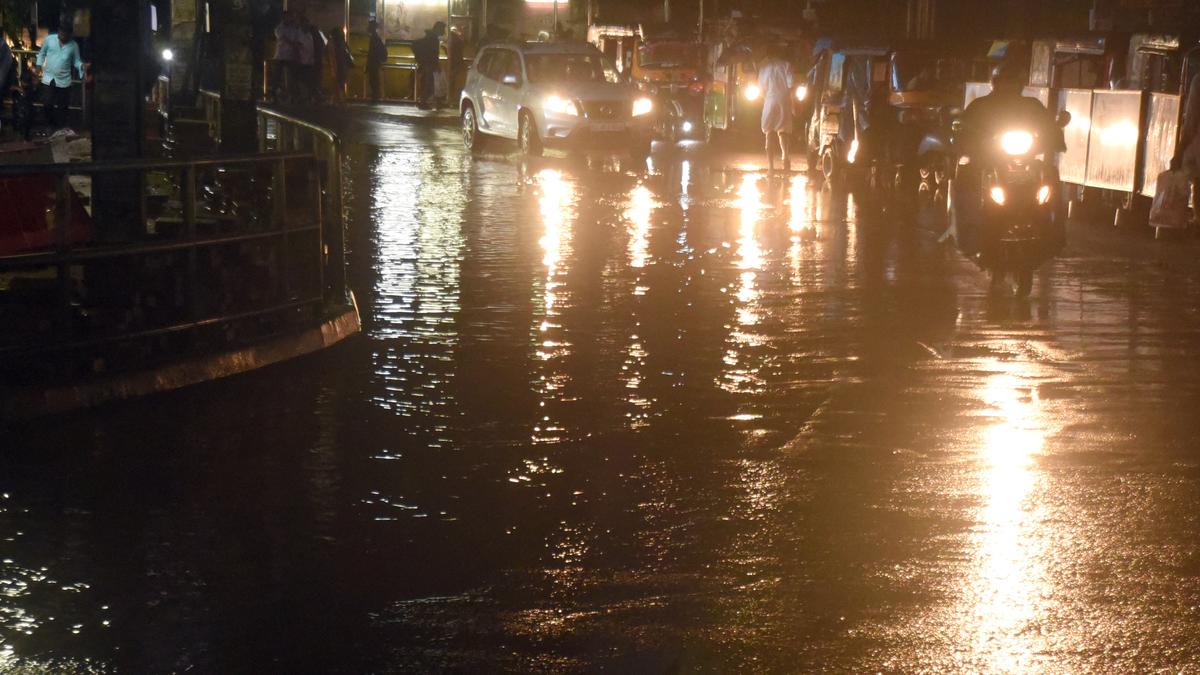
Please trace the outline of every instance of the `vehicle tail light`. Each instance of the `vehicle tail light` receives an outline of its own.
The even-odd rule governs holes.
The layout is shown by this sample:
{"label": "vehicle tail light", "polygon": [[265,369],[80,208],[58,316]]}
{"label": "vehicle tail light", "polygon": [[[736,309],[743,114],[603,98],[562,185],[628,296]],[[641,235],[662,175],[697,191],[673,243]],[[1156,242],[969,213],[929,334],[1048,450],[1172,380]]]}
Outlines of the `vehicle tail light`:
{"label": "vehicle tail light", "polygon": [[706,88],[706,83],[703,81],[694,81],[690,83],[688,88],[691,93],[698,94],[703,94]]}

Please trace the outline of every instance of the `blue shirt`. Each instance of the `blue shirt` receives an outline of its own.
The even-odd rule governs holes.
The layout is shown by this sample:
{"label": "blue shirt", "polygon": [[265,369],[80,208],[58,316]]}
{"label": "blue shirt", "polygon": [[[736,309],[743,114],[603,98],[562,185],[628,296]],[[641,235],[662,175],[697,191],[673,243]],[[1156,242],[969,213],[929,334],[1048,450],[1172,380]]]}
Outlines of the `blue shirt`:
{"label": "blue shirt", "polygon": [[78,44],[74,39],[65,45],[61,44],[57,34],[51,34],[44,39],[36,60],[37,66],[43,68],[42,83],[48,85],[53,81],[57,87],[65,88],[70,87],[72,80],[72,68],[76,70],[82,75],[83,69]]}

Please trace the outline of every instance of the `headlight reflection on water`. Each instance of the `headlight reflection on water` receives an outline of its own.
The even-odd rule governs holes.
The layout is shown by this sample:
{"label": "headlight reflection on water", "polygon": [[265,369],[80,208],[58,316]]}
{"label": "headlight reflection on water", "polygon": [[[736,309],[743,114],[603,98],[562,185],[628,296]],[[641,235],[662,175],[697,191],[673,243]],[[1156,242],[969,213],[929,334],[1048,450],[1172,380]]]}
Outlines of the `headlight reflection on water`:
{"label": "headlight reflection on water", "polygon": [[541,375],[535,384],[541,410],[541,419],[533,426],[531,440],[536,443],[553,443],[565,439],[565,429],[553,416],[552,410],[568,380],[567,371],[557,366],[570,353],[571,344],[559,336],[562,327],[558,322],[562,312],[563,297],[559,293],[564,262],[570,252],[571,228],[575,215],[575,190],[572,184],[564,180],[560,170],[544,169],[536,175],[535,181],[538,191],[538,206],[544,232],[539,240],[545,268],[541,317],[535,316],[534,347],[537,360],[543,362]]}
{"label": "headlight reflection on water", "polygon": [[975,572],[963,594],[972,604],[961,614],[975,654],[999,672],[1016,672],[1032,668],[1041,649],[1036,628],[1042,596],[1046,595],[1045,535],[1039,531],[1040,509],[1032,500],[1040,479],[1035,460],[1044,450],[1046,428],[1037,386],[1028,380],[1027,363],[1001,363],[982,386],[981,397],[993,422],[983,431],[979,460],[981,466],[978,483],[982,500],[976,531]]}

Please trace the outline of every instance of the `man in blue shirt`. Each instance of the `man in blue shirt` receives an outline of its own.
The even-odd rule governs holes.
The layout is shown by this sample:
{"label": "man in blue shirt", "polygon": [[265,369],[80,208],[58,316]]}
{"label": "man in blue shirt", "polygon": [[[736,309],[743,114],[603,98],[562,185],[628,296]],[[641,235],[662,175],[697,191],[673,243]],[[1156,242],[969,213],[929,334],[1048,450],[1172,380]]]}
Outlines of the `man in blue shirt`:
{"label": "man in blue shirt", "polygon": [[37,56],[36,63],[39,70],[43,91],[43,104],[48,119],[53,129],[58,130],[64,128],[67,122],[67,111],[73,70],[83,77],[83,66],[77,42],[73,40],[71,27],[64,22],[60,26],[57,33],[46,37]]}

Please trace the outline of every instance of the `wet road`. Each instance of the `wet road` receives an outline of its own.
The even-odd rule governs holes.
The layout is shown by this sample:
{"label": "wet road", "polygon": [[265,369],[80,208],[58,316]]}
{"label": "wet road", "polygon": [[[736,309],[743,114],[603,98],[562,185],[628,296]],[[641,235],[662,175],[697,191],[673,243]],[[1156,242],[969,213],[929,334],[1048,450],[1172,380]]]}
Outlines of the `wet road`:
{"label": "wet road", "polygon": [[523,165],[510,156],[467,157],[451,129],[349,121],[353,272],[367,335],[323,355],[238,378],[4,434],[0,486],[0,670],[81,672],[704,671],[1074,672],[1193,671],[1200,662],[1200,365],[1200,270],[1193,241],[1157,243],[1098,227],[1075,227],[1068,252],[1039,275],[1031,302],[988,295],[985,277],[921,227],[900,223],[808,185],[803,175],[769,182],[737,158],[658,154],[648,173],[614,159],[553,157]]}

